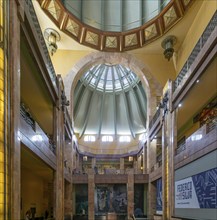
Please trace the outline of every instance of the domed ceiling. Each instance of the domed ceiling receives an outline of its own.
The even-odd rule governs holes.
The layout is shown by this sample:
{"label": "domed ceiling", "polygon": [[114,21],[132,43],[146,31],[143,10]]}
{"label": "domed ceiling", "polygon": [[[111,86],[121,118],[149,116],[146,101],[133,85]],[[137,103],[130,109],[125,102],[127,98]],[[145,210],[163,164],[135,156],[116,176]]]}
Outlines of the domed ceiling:
{"label": "domed ceiling", "polygon": [[94,66],[93,66],[83,74],[76,86],[74,93],[74,118],[75,132],[81,137],[84,135],[94,135],[98,136],[103,135],[131,135],[134,139],[137,134],[144,133],[146,128],[147,106],[147,101],[145,91],[141,82],[134,72],[133,73],[130,69],[119,64],[114,65],[106,64],[99,64]]}
{"label": "domed ceiling", "polygon": [[44,11],[56,25],[59,29],[78,42],[89,47],[102,51],[118,52],[130,50],[142,47],[159,38],[170,30],[185,14],[190,5],[195,1],[191,0],[123,0],[125,1],[119,0],[37,0]]}

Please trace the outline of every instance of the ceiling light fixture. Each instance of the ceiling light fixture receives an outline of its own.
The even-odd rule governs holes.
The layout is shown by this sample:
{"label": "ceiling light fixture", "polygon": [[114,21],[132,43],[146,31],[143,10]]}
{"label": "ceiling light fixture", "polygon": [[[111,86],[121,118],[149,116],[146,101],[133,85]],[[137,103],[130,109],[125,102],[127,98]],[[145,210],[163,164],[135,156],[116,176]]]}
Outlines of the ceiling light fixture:
{"label": "ceiling light fixture", "polygon": [[46,30],[45,28],[44,35],[44,36],[48,46],[48,48],[51,54],[51,56],[55,53],[58,47],[57,46],[56,42],[59,41],[60,41],[61,38],[59,33],[55,30],[51,28],[47,28]]}
{"label": "ceiling light fixture", "polygon": [[172,57],[174,52],[174,48],[173,48],[177,41],[176,37],[174,36],[169,36],[167,37],[163,40],[161,44],[162,48],[164,48],[164,54],[165,58],[169,61],[171,57]]}

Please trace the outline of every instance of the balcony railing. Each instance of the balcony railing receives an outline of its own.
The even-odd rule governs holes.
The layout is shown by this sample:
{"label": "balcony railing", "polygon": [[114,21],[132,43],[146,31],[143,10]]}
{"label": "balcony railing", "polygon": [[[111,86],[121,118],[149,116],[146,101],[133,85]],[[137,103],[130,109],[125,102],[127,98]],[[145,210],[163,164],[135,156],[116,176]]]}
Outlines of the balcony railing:
{"label": "balcony railing", "polygon": [[162,154],[159,154],[158,156],[157,154],[156,161],[157,162],[159,167],[162,166]]}
{"label": "balcony railing", "polygon": [[174,92],[182,82],[197,57],[199,53],[202,49],[215,29],[217,25],[217,12],[215,12],[214,16],[213,16],[208,25],[204,31],[202,35],[195,46],[189,57],[178,75],[174,83]]}
{"label": "balcony railing", "polygon": [[25,0],[25,11],[31,25],[32,27],[33,25],[32,31],[36,39],[37,44],[42,56],[44,61],[53,86],[56,93],[57,93],[58,89],[57,91],[56,74],[53,65],[51,61],[49,53],[43,36],[39,22],[34,9],[32,1],[28,0]]}
{"label": "balcony railing", "polygon": [[216,141],[217,141],[217,118],[214,118],[212,121],[206,124],[205,124],[190,136],[183,142],[178,145],[176,151],[175,150],[175,155],[178,155],[182,153],[183,151],[189,153],[189,152],[192,154],[208,146]]}
{"label": "balcony railing", "polygon": [[161,110],[159,107],[155,114],[151,120],[149,124],[149,129],[151,129],[159,117],[160,115]]}
{"label": "balcony railing", "polygon": [[[45,134],[45,133],[38,124],[33,118],[29,109],[25,107],[26,106],[22,103],[21,102],[20,110],[20,114],[21,116],[24,120],[32,129],[36,135],[35,134],[34,137],[35,141],[41,141],[41,139],[44,140],[44,141],[51,151],[55,154],[56,150],[55,143],[52,139],[52,138]],[[40,133],[40,135],[38,135],[36,134]]]}

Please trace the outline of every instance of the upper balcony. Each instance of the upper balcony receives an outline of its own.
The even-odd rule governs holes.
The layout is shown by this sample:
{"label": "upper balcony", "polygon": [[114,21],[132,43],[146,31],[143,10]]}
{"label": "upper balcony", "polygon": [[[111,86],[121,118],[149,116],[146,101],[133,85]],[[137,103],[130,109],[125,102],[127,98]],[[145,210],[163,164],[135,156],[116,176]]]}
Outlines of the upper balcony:
{"label": "upper balcony", "polygon": [[52,63],[50,57],[44,38],[34,9],[32,1],[26,0],[24,2],[24,7],[25,19],[21,26],[21,30],[23,31],[23,36],[25,36],[25,42],[27,43],[34,58],[34,62],[37,67],[40,71],[40,73],[46,85],[48,92],[50,95],[53,101],[55,101],[58,97],[58,90],[57,79],[55,71]]}
{"label": "upper balcony", "polygon": [[[178,107],[179,104],[184,97],[188,93],[192,86],[196,83],[198,79],[204,72],[208,66],[212,61],[216,55],[217,47],[216,43],[217,41],[217,11],[210,21],[196,45],[187,60],[176,79],[173,83],[172,100],[172,108],[173,110]],[[158,132],[161,126],[161,122],[163,115],[162,111],[159,107],[149,124],[149,137],[152,139]]]}

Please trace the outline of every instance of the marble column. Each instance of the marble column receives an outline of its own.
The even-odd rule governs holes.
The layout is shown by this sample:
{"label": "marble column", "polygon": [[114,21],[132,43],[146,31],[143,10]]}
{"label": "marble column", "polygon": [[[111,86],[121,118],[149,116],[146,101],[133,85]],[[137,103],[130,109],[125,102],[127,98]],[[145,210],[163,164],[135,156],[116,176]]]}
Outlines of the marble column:
{"label": "marble column", "polygon": [[[152,219],[154,214],[155,214],[156,210],[156,188],[153,184],[149,178],[148,189],[148,216],[151,220]],[[147,168],[148,166],[147,172],[150,173],[153,166],[155,165],[156,161],[156,139],[151,140],[153,141],[148,140],[148,147],[146,148],[150,149],[148,151],[148,160],[149,162]]]}
{"label": "marble column", "polygon": [[133,173],[129,173],[128,175],[127,190],[127,194],[128,204],[127,209],[128,215],[128,219],[131,219],[131,217],[134,213],[134,175]]}
{"label": "marble column", "polygon": [[147,144],[144,144],[143,149],[143,174],[145,174],[149,171],[147,170],[148,168],[147,153]]}
{"label": "marble column", "polygon": [[59,220],[65,219],[64,218],[64,150],[65,146],[64,137],[64,122],[63,107],[61,101],[62,88],[61,84],[61,80],[62,79],[58,78],[59,86],[59,101],[57,104],[55,111],[55,119],[56,119],[55,123],[56,149],[56,156],[57,160],[56,162],[57,166],[55,174],[55,218]]}
{"label": "marble column", "polygon": [[9,219],[17,220],[20,219],[20,212],[21,190],[21,149],[19,133],[20,109],[20,20],[22,17],[19,9],[24,8],[24,1],[8,1],[10,14],[9,19],[9,32],[11,37],[9,39],[9,50],[10,58],[8,64],[9,68],[10,80],[10,84],[8,84],[10,92],[10,99],[10,114],[9,118],[10,128],[10,141],[9,139],[10,147],[10,157],[11,155],[10,162],[11,166],[10,168],[11,174],[10,172],[11,178],[11,186],[10,190],[11,194],[10,196],[11,200],[10,209],[10,215]]}
{"label": "marble column", "polygon": [[173,184],[174,186],[174,158],[173,139],[174,141],[173,134],[174,131],[173,128],[175,118],[175,114],[171,113],[172,87],[172,82],[168,80],[168,85],[167,94],[168,100],[165,104],[163,121],[162,128],[162,184],[163,212],[163,220],[169,220],[172,218],[173,202],[174,189]]}
{"label": "marble column", "polygon": [[97,158],[93,157],[91,163],[91,168],[94,169],[96,165],[96,159]]}
{"label": "marble column", "polygon": [[170,138],[169,157],[169,193],[170,191],[169,196],[170,216],[174,216],[174,212],[175,206],[174,208],[175,200],[175,178],[174,157],[175,150],[177,146],[177,109],[171,113],[170,120]]}
{"label": "marble column", "polygon": [[124,158],[120,158],[120,173],[123,174],[124,174]]}
{"label": "marble column", "polygon": [[96,175],[93,174],[88,174],[88,220],[95,220],[95,214],[94,205],[94,201],[95,185],[95,180],[94,176]]}

